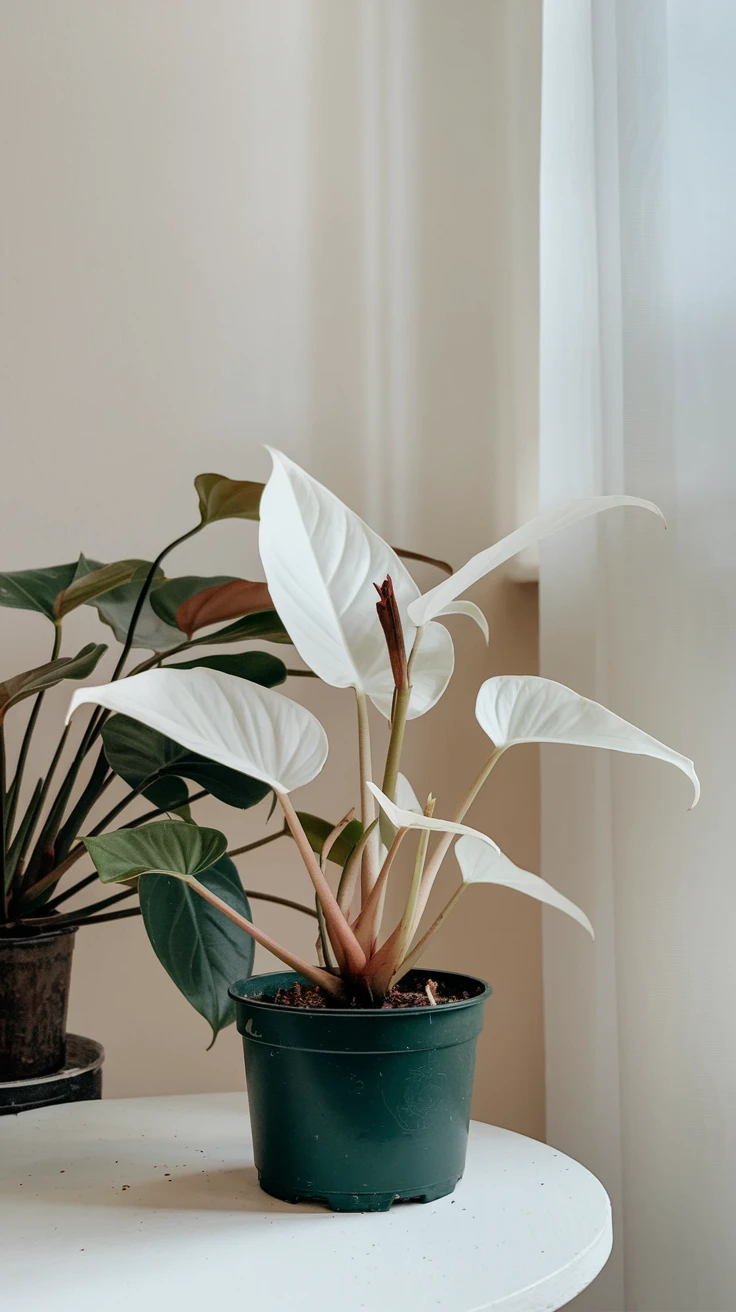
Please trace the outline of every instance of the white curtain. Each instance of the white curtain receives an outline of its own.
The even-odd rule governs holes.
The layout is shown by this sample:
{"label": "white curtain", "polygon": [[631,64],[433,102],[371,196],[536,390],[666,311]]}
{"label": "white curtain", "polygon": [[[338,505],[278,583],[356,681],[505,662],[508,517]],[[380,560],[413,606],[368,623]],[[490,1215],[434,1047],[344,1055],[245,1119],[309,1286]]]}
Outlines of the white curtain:
{"label": "white curtain", "polygon": [[732,826],[736,721],[736,168],[736,6],[732,0],[547,0],[544,13],[541,199],[541,504],[585,493],[623,491],[657,500],[668,518],[666,534],[651,517],[630,511],[545,545],[541,562],[541,672],[601,701],[695,759],[703,785],[702,803],[692,814],[684,781],[654,762],[545,748],[542,769],[542,874],[584,906],[598,927],[595,947],[550,913],[545,929],[548,1138],[598,1172],[613,1196],[616,1233],[614,1256],[602,1276],[574,1305],[592,1312],[719,1312],[736,1307],[736,1025],[734,1021],[736,878]]}

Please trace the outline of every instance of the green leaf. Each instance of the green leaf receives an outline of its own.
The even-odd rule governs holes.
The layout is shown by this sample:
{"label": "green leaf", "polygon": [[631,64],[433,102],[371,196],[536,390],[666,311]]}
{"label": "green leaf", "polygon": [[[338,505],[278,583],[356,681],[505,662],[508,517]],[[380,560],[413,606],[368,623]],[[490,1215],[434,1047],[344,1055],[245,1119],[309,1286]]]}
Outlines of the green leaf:
{"label": "green leaf", "polygon": [[11,706],[32,695],[42,692],[66,679],[83,679],[91,673],[107,649],[105,645],[88,644],[74,657],[62,657],[10,678],[0,684],[0,722]]}
{"label": "green leaf", "polygon": [[173,820],[151,822],[133,829],[122,829],[97,837],[82,837],[103,884],[133,879],[147,873],[155,872],[181,876],[197,876],[225,853],[228,839],[218,830],[189,825]]}
{"label": "green leaf", "polygon": [[168,809],[181,805],[183,800],[181,793],[164,792],[162,786],[188,779],[204,788],[219,800],[240,809],[248,809],[262,800],[269,792],[269,786],[246,775],[191,752],[164,735],[123,714],[115,714],[105,724],[101,733],[105,754],[112,769],[132,787],[136,788],[145,783],[144,795],[156,805]]}
{"label": "green leaf", "polygon": [[197,822],[192,815],[191,809],[189,805],[185,804],[175,808],[171,808],[171,815],[176,816],[179,821],[196,826]]}
{"label": "green leaf", "polygon": [[215,521],[237,517],[258,521],[261,496],[265,485],[257,482],[232,480],[220,474],[206,473],[197,476],[193,482],[199,498],[199,506],[202,524],[208,524]]}
{"label": "green leaf", "polygon": [[284,662],[268,653],[256,651],[245,652],[218,654],[207,656],[202,656],[186,662],[172,662],[165,668],[174,669],[207,668],[221,671],[271,688],[286,681],[287,671]]}
{"label": "green leaf", "polygon": [[67,588],[75,577],[76,563],[70,563],[38,569],[8,573],[0,573],[0,606],[39,612],[54,622],[54,604],[59,593]]}
{"label": "green leaf", "polygon": [[151,604],[156,615],[168,625],[178,628],[176,617],[177,610],[183,603],[201,591],[228,583],[238,581],[232,576],[214,576],[210,577],[192,576],[184,576],[171,579],[163,579],[151,593]]}
{"label": "green leaf", "polygon": [[279,643],[290,643],[291,640],[276,611],[271,609],[247,615],[222,629],[193,640],[190,645],[207,645],[259,639]]}
{"label": "green leaf", "polygon": [[94,569],[84,575],[73,580],[57,597],[54,604],[54,619],[60,620],[73,610],[133,579],[141,568],[141,562],[134,560],[125,560]]}
{"label": "green leaf", "polygon": [[[152,946],[159,960],[181,993],[212,1027],[214,1041],[219,1030],[232,1023],[235,1017],[234,1003],[228,996],[228,987],[236,979],[249,977],[252,973],[255,944],[248,934],[179,880],[165,876],[144,876],[139,882],[139,897],[144,923]],[[253,917],[234,864],[226,855],[198,876],[198,880],[248,919]]]}
{"label": "green leaf", "polygon": [[163,811],[174,812],[188,803],[189,790],[184,780],[174,775],[157,780],[145,789],[143,795],[157,808]]}
{"label": "green leaf", "polygon": [[[357,820],[353,820],[346,827],[334,843],[327,858],[343,867],[363,832],[362,824]],[[313,851],[319,855],[325,840],[335,827],[324,819],[307,813],[297,812]]]}
{"label": "green leaf", "polygon": [[[118,642],[125,642],[136,603],[150,566],[150,562],[136,560],[136,576],[133,581],[106,592],[103,596],[93,598],[87,603],[97,609],[100,619],[112,629]],[[164,652],[180,645],[184,639],[182,633],[161,620],[153,610],[150,595],[144,603],[134,634],[133,647],[158,652]],[[76,569],[75,581],[105,567],[99,562],[91,561],[81,554]],[[158,570],[152,591],[164,581],[162,571]]]}

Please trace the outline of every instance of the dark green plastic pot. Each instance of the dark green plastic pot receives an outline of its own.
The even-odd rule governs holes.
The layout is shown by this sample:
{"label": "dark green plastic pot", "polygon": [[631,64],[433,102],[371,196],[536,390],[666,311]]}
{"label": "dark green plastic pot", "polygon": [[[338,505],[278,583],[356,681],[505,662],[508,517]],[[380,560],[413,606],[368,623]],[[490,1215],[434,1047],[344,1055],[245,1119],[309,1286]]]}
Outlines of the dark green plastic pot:
{"label": "dark green plastic pot", "polygon": [[261,1187],[271,1195],[290,1202],[319,1202],[338,1212],[384,1211],[396,1200],[432,1201],[452,1192],[464,1170],[477,1041],[490,988],[484,981],[451,972],[409,972],[406,986],[416,990],[433,978],[449,993],[469,992],[469,999],[436,1007],[379,1010],[337,1009],[311,1010],[278,1005],[272,1000],[279,988],[288,988],[301,977],[289,971],[257,976],[232,985],[238,1029],[242,1035],[255,1157]]}

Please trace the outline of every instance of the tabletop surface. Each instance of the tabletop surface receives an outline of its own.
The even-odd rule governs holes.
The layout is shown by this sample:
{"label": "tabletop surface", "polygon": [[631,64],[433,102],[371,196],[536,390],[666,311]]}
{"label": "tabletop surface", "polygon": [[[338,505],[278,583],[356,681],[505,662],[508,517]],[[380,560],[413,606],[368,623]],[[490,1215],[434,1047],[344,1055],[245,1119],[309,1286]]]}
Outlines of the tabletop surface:
{"label": "tabletop surface", "polygon": [[484,1124],[472,1123],[466,1174],[453,1195],[429,1204],[400,1204],[383,1214],[339,1215],[314,1206],[285,1204],[260,1192],[253,1163],[245,1094],[209,1094],[76,1103],[0,1118],[0,1265],[5,1306],[31,1312],[147,1312],[173,1306],[180,1312],[240,1308],[261,1312],[359,1312],[550,1312],[563,1306],[594,1279],[609,1255],[612,1239],[609,1201],[600,1183],[580,1165],[542,1143]]}

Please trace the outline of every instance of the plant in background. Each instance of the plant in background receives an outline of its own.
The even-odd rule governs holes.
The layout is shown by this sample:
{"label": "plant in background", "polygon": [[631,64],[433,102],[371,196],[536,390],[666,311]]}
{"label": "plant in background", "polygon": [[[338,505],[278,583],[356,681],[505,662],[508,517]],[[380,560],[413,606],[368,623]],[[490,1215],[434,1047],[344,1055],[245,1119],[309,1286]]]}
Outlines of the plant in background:
{"label": "plant in background", "polygon": [[[198,834],[190,808],[208,795],[239,809],[249,809],[270,796],[270,784],[182,746],[167,735],[126,716],[94,712],[76,743],[67,725],[42,777],[24,789],[30,747],[42,710],[46,691],[64,680],[82,680],[93,672],[108,649],[105,644],[89,644],[72,656],[62,654],[63,635],[77,607],[92,606],[120,644],[110,686],[121,687],[154,667],[176,668],[180,678],[197,669],[215,672],[237,685],[269,688],[308,671],[288,670],[284,662],[268,652],[237,649],[258,640],[287,645],[290,640],[264,584],[235,577],[166,577],[161,565],[175,547],[217,521],[234,518],[257,521],[263,484],[204,473],[194,481],[199,498],[199,524],[165,547],[153,562],[133,560],[104,564],[81,555],[77,561],[47,568],[0,574],[0,606],[37,612],[53,626],[51,660],[0,684],[0,940],[96,925],[141,914],[156,953],[182,992],[211,1024],[214,1035],[235,1016],[226,988],[232,979],[251,970],[254,945],[238,926],[250,917],[248,897],[283,902],[316,917],[315,911],[265,891],[244,891],[232,858],[280,835],[273,834],[228,854],[224,839],[199,873],[202,883],[239,917],[235,925],[175,880],[142,882],[137,899],[135,884],[84,905],[78,899],[97,879],[96,872],[79,870],[87,852],[78,835],[86,829],[93,838],[114,830],[129,841],[148,832],[148,822],[169,815],[165,828]],[[22,702],[31,707],[12,770],[6,761],[4,721]],[[318,848],[333,825],[314,816],[302,815],[301,827]],[[89,818],[111,786],[122,781],[127,791],[92,825]],[[334,848],[333,858],[343,859],[357,836],[355,825]],[[126,820],[126,810],[139,798],[151,803],[147,814]],[[154,653],[128,670],[129,658],[139,649]]]}
{"label": "plant in background", "polygon": [[[243,680],[222,664],[196,662],[197,668],[150,668],[74,694],[69,715],[86,702],[100,707],[86,735],[106,735],[101,779],[116,760],[115,744],[146,732],[169,744],[168,752],[198,759],[249,790],[272,792],[283,813],[283,831],[292,834],[313,889],[319,921],[319,964],[305,961],[264,933],[203,876],[227,851],[227,838],[217,830],[151,817],[112,834],[92,831],[70,850],[88,849],[103,883],[140,880],[141,900],[154,899],[158,875],[179,881],[320,989],[329,1002],[376,1009],[419,958],[468,885],[479,883],[503,884],[566,912],[593,933],[585,914],[538,876],[516,867],[487,835],[464,824],[465,815],[506,750],[525,742],[569,743],[657,757],[680,768],[700,791],[692,762],[598,704],[554,682],[533,676],[498,676],[485,681],[478,692],[475,717],[491,743],[485,764],[454,805],[451,819],[440,818],[432,794],[421,804],[399,771],[406,726],[438,703],[454,671],[453,642],[441,618],[459,613],[473,617],[487,637],[487,624],[477,605],[459,598],[472,584],[530,544],[580,520],[615,506],[637,506],[662,517],[652,503],[625,496],[584,499],[538,516],[423,594],[396,553],[331,493],[284,456],[273,451],[273,471],[260,502],[260,553],[275,612],[309,670],[337,689],[351,689],[356,704],[360,826],[351,812],[316,842],[314,827],[294,809],[291,793],[318,776],[328,752],[325,730],[308,710],[272,688],[277,679]],[[413,868],[403,909],[395,924],[383,927],[385,898],[398,850],[413,841]],[[431,924],[421,923],[435,879],[454,840],[461,883]],[[369,700],[389,722],[388,744],[380,772],[375,774],[367,708]],[[56,854],[53,871],[35,876],[26,893],[37,897],[60,873]],[[80,830],[85,816],[78,810],[64,832],[68,843]],[[155,577],[152,566],[140,595],[145,599]],[[329,859],[340,869],[336,882],[328,878]]]}

